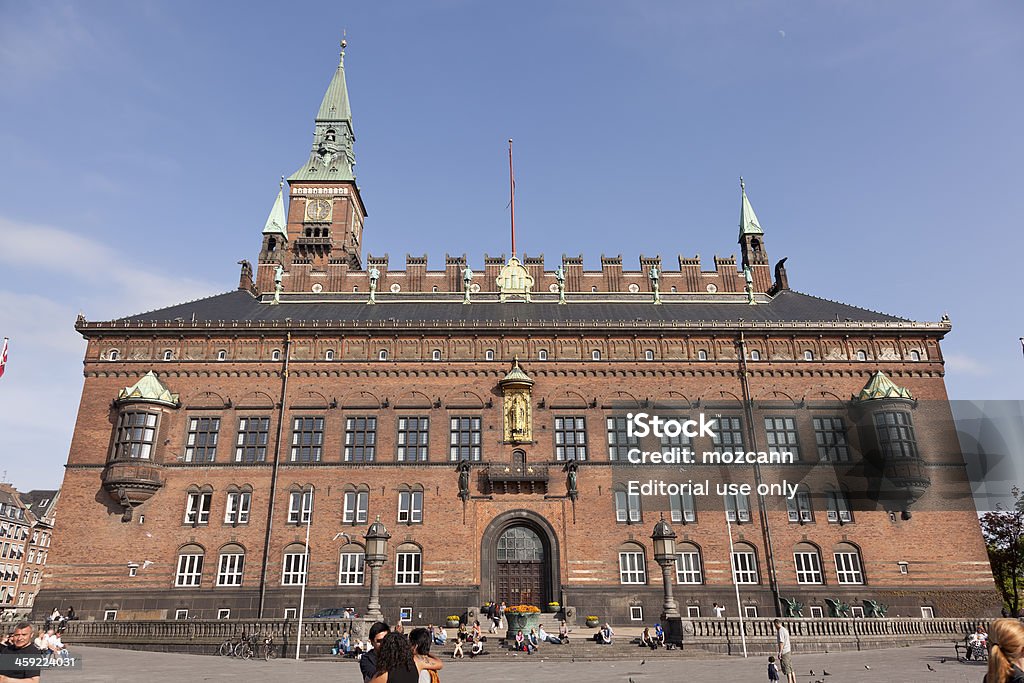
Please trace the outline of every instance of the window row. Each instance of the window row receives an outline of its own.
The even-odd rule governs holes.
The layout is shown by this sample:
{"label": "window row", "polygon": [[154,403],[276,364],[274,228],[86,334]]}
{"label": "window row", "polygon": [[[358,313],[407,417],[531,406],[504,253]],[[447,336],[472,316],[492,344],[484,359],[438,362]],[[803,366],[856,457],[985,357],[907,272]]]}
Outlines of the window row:
{"label": "window row", "polygon": [[[641,496],[637,493],[630,493],[624,485],[619,485],[614,492],[614,500],[616,521],[622,523],[641,523],[643,519]],[[842,489],[828,488],[820,495],[825,499],[826,515],[828,523],[846,524],[854,521],[847,493]],[[671,521],[686,524],[693,524],[698,522],[698,513],[695,497],[691,492],[668,496]],[[787,500],[787,512],[789,521],[803,524],[815,522],[811,501],[812,495],[802,484],[793,498]],[[742,494],[734,494],[722,496],[727,521],[742,524],[751,522],[750,496]]]}
{"label": "window row", "polygon": [[20,565],[10,564],[0,564],[0,581],[11,582],[17,582],[20,576],[21,569]]}
{"label": "window row", "polygon": [[[183,524],[195,526],[209,524],[212,510],[213,491],[206,489],[193,488],[187,492]],[[423,487],[418,485],[412,487],[403,485],[398,493],[397,522],[409,524],[418,524],[423,522]],[[368,519],[369,488],[365,486],[352,487],[344,492],[342,508],[342,522],[354,524],[365,524]],[[226,495],[223,524],[242,525],[249,523],[253,493],[249,490],[229,490]],[[288,523],[303,524],[310,522],[313,514],[315,491],[311,490],[288,492]]]}
{"label": "window row", "polygon": [[[911,349],[905,359],[916,363],[926,359],[926,353],[917,349]],[[852,358],[861,363],[869,360],[869,352],[864,349],[856,349]],[[120,361],[122,357],[119,349],[113,348],[107,351],[105,357],[106,361]],[[158,354],[162,360],[168,362],[176,360],[174,349],[164,349]],[[331,362],[337,359],[336,349],[325,349],[320,357],[325,361]],[[818,358],[812,349],[804,349],[800,354],[803,361],[814,361]],[[648,361],[655,361],[658,355],[654,349],[646,348],[643,352],[643,360]],[[216,361],[221,362],[229,360],[228,349],[218,349],[215,353]],[[435,348],[430,351],[430,360],[435,361],[442,361],[444,356],[442,349]],[[748,361],[762,361],[761,350],[751,349],[747,355]],[[378,362],[391,360],[388,349],[379,349],[376,354]],[[536,358],[539,362],[549,360],[549,350],[542,348],[537,350]],[[708,361],[709,354],[707,349],[697,349],[696,359],[700,361]],[[602,351],[598,349],[590,349],[590,359],[594,361],[602,360]],[[493,362],[496,358],[494,349],[485,349],[484,360]],[[281,349],[273,349],[270,353],[270,360],[276,362],[281,360]],[[580,360],[575,357],[568,360]],[[675,362],[679,358],[670,358]]]}
{"label": "window row", "polygon": [[[243,585],[246,562],[245,550],[235,543],[221,549],[217,556],[214,582],[216,586],[238,587]],[[174,587],[200,587],[202,583],[206,553],[199,545],[187,545],[178,552],[174,580]],[[422,581],[422,554],[419,546],[408,542],[400,545],[395,555],[395,570],[394,581],[396,585],[420,585]],[[363,585],[365,577],[365,551],[361,545],[352,543],[343,547],[339,554],[337,585]],[[301,586],[306,582],[309,556],[303,544],[292,544],[285,548],[282,557],[281,586]],[[129,576],[136,576],[136,565],[129,565]]]}
{"label": "window row", "polygon": [[14,520],[21,520],[25,519],[24,513],[24,509],[12,504],[6,503],[0,503],[0,514]]}
{"label": "window row", "polygon": [[[620,583],[625,585],[632,584],[646,584],[648,580],[645,549],[638,544],[628,543],[621,547],[618,554]],[[690,543],[682,543],[677,547],[675,569],[676,583],[681,584],[705,584],[702,553],[698,547]],[[801,543],[794,552],[795,578],[798,584],[825,584],[820,550],[808,543]],[[836,547],[833,557],[837,583],[845,585],[863,584],[865,580],[859,550],[854,546],[844,543]],[[732,579],[737,584],[761,584],[757,553],[753,547],[745,543],[738,543],[730,555]]]}
{"label": "window row", "polygon": [[0,547],[0,558],[20,560],[24,557],[25,552],[25,548],[24,544],[16,544],[8,542],[4,542]]}
{"label": "window row", "polygon": [[37,530],[32,532],[32,539],[31,543],[43,547],[49,547],[51,538],[50,534],[47,532],[40,532]]}
{"label": "window row", "polygon": [[24,540],[28,538],[28,527],[21,525],[5,521],[5,522],[0,523],[0,538],[10,538],[16,540]]}

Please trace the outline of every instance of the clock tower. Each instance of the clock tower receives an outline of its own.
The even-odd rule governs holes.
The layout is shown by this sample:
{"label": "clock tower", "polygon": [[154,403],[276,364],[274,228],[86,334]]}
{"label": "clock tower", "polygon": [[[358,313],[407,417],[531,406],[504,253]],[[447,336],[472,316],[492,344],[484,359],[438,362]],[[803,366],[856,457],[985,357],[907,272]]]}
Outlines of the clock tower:
{"label": "clock tower", "polygon": [[274,290],[274,271],[279,263],[283,268],[282,291],[327,291],[339,270],[362,270],[362,229],[367,214],[355,181],[354,131],[344,68],[345,44],[342,40],[339,62],[325,93],[314,122],[313,144],[307,161],[288,178],[288,206],[286,230],[282,240],[287,246],[286,252],[264,259],[261,253],[257,285],[261,292],[269,292]]}

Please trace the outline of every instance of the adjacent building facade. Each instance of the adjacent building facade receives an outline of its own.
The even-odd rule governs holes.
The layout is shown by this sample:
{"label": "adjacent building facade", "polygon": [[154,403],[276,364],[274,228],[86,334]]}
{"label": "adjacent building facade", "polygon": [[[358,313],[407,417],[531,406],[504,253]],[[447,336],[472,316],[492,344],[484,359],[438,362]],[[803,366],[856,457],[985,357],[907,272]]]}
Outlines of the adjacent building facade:
{"label": "adjacent building facade", "polygon": [[[111,321],[78,320],[76,328],[88,341],[83,394],[60,501],[62,514],[40,599],[45,606],[72,604],[83,619],[294,616],[305,583],[307,609],[366,606],[369,579],[362,536],[376,518],[390,531],[380,593],[386,616],[434,622],[490,599],[541,605],[554,601],[613,622],[652,621],[662,609],[662,574],[653,556],[652,528],[664,516],[677,534],[671,578],[683,615],[709,617],[714,601],[746,614],[861,615],[943,616],[992,614],[1000,608],[946,399],[941,345],[950,321],[917,322],[799,293],[790,288],[784,260],[771,267],[763,230],[741,189],[740,258],[716,258],[710,270],[697,258],[642,257],[636,269],[604,256],[599,270],[585,270],[582,257],[563,257],[554,269],[540,256],[486,256],[474,273],[465,257],[446,257],[444,270],[428,270],[426,255],[398,264],[362,252],[366,213],[354,175],[354,132],[342,59],[322,100],[310,155],[277,196],[263,232],[256,268],[244,261],[237,290],[173,307]],[[633,463],[637,452],[793,452],[793,463],[732,466]],[[640,412],[669,418],[714,419],[713,435],[633,436],[627,429],[628,416]],[[705,482],[708,489],[644,496],[629,482]],[[719,484],[784,485],[798,485],[790,499],[747,495]]]}
{"label": "adjacent building facade", "polygon": [[8,484],[0,482],[0,611],[13,616],[27,613],[33,606],[44,574],[54,526],[55,508],[60,491],[48,490],[34,490],[27,493],[20,493]]}

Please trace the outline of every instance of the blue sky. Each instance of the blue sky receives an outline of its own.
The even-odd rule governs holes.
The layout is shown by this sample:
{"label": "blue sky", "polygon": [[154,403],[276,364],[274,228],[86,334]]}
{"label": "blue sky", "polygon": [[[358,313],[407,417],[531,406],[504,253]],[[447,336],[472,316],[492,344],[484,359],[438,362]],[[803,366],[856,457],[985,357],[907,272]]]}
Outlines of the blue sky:
{"label": "blue sky", "polygon": [[0,2],[0,268],[0,335],[11,336],[10,365],[0,384],[0,467],[19,489],[59,485],[80,397],[83,342],[73,331],[74,318],[109,319],[234,288],[239,258],[254,260],[280,174],[290,175],[308,155],[314,114],[333,70],[342,29],[348,33],[346,64],[356,132],[357,175],[368,210],[364,249],[404,265],[405,254],[429,254],[431,268],[442,268],[445,253],[466,254],[476,269],[485,255],[508,252],[506,138],[515,138],[518,249],[557,262],[562,254],[583,254],[587,268],[598,268],[600,254],[620,254],[635,269],[640,255],[713,257],[735,253],[741,173],[762,226],[771,260],[786,256],[791,285],[798,290],[920,320],[934,321],[947,311],[955,326],[944,344],[950,396],[962,399],[1020,399],[1024,384],[1019,255],[1024,249],[1024,137],[1021,133],[1024,4],[1016,2],[550,2],[207,3],[203,2]]}

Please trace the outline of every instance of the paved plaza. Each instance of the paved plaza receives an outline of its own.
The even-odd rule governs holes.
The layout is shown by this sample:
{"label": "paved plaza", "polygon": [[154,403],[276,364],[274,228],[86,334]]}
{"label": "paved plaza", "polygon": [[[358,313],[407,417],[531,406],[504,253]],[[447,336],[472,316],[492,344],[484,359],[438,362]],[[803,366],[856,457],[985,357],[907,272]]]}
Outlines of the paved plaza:
{"label": "paved plaza", "polygon": [[[354,662],[277,660],[272,662],[246,661],[209,656],[140,652],[78,646],[73,652],[82,657],[82,667],[77,670],[45,672],[42,680],[80,683],[109,682],[215,681],[244,680],[248,683],[310,680],[343,683],[361,683],[358,667]],[[644,661],[642,657],[613,661],[573,662],[547,662],[542,656],[520,657],[493,654],[476,660],[447,661],[441,676],[443,683],[553,681],[571,675],[578,681],[653,683],[681,681],[732,681],[758,683],[766,680],[766,658],[762,656],[748,658],[719,656],[674,660],[661,658]],[[977,663],[959,663],[954,659],[952,646],[931,645],[858,652],[796,655],[795,660],[799,682],[806,683],[823,680],[829,683],[844,683],[848,681],[878,681],[908,683],[919,681],[980,682],[985,672],[984,665]]]}

